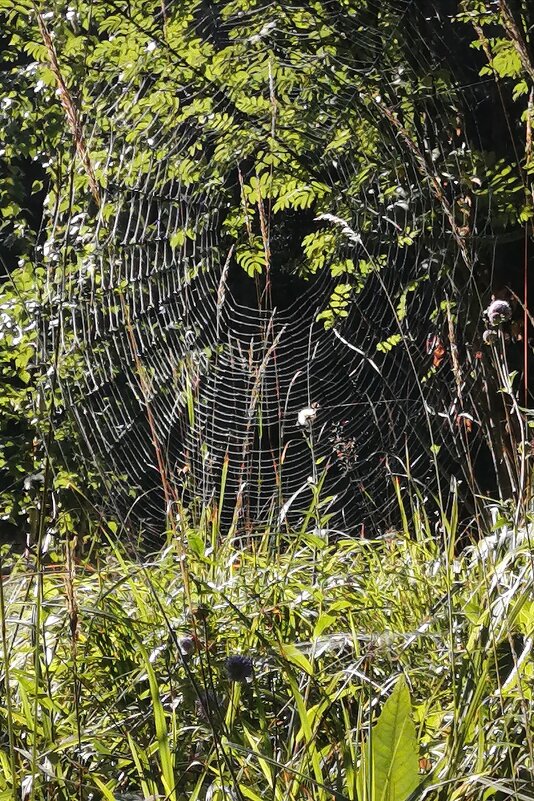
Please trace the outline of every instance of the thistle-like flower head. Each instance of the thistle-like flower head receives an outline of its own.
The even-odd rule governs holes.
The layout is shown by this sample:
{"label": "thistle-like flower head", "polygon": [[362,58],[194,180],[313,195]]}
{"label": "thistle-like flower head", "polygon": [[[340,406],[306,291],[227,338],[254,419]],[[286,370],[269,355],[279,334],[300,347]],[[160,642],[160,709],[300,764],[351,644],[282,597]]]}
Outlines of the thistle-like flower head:
{"label": "thistle-like flower head", "polygon": [[225,665],[228,678],[233,682],[243,682],[252,677],[253,673],[253,663],[249,656],[238,655],[233,655],[227,658]]}

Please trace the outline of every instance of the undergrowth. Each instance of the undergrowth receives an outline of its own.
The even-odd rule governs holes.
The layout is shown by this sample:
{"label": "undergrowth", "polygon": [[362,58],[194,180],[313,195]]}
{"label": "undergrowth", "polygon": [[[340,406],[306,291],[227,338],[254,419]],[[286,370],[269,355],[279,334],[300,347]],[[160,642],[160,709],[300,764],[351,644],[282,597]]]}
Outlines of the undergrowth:
{"label": "undergrowth", "polygon": [[196,530],[179,546],[171,537],[166,547],[139,565],[114,540],[91,562],[74,563],[70,550],[37,568],[28,555],[4,562],[0,598],[2,618],[2,658],[0,714],[0,799],[132,799],[143,798],[274,801],[318,800],[403,801],[410,799],[533,799],[534,735],[532,721],[534,606],[534,567],[529,528],[513,529],[500,520],[491,536],[455,556],[453,524],[446,524],[440,537],[417,508],[402,530],[380,540],[342,539],[331,545],[316,536],[294,535],[274,550],[268,532],[246,546],[229,539],[216,544]]}

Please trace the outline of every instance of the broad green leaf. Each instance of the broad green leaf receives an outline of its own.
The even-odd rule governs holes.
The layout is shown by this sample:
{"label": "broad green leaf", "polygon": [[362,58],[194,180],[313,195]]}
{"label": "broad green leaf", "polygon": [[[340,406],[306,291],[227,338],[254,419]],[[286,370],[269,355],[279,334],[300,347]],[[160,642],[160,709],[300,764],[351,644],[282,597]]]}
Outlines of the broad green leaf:
{"label": "broad green leaf", "polygon": [[405,801],[416,788],[420,782],[417,744],[414,724],[411,715],[412,711],[410,695],[403,676],[397,682],[392,694],[385,704],[378,720],[372,731],[365,748],[360,769],[359,786],[363,791],[371,789],[371,796],[367,801]]}
{"label": "broad green leaf", "polygon": [[336,617],[327,613],[322,613],[319,617],[315,625],[313,633],[314,638],[318,637],[330,626],[336,622]]}
{"label": "broad green leaf", "polygon": [[300,652],[296,645],[289,643],[281,643],[279,647],[280,649],[280,653],[285,659],[305,672],[309,675],[313,675],[313,669],[311,664],[305,655]]}

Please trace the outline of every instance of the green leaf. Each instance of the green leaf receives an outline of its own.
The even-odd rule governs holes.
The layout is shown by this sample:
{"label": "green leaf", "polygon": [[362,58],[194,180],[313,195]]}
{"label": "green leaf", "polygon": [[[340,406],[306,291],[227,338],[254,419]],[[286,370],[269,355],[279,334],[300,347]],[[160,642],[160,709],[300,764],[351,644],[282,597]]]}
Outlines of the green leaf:
{"label": "green leaf", "polygon": [[186,234],[184,230],[180,229],[172,234],[169,239],[169,245],[173,250],[179,247],[183,246],[186,238]]}
{"label": "green leaf", "polygon": [[280,653],[282,657],[305,672],[309,675],[313,675],[313,669],[309,660],[299,650],[293,643],[280,643]]}
{"label": "green leaf", "polygon": [[397,682],[392,694],[385,704],[378,720],[372,731],[363,755],[358,778],[360,787],[372,790],[368,801],[405,801],[416,788],[420,782],[418,756],[418,749],[414,724],[411,716],[412,712],[410,695],[403,676]]}
{"label": "green leaf", "polygon": [[512,96],[513,100],[517,100],[522,96],[528,93],[529,88],[526,80],[520,80],[514,87]]}
{"label": "green leaf", "polygon": [[399,334],[394,334],[385,340],[377,344],[376,347],[377,351],[386,353],[390,351],[394,347],[402,341],[402,336]]}
{"label": "green leaf", "polygon": [[259,237],[255,237],[250,244],[252,247],[245,245],[239,246],[236,252],[236,261],[242,267],[249,277],[253,277],[257,274],[261,274],[264,270],[267,263],[262,241]]}
{"label": "green leaf", "polygon": [[245,785],[241,784],[240,783],[239,788],[244,797],[250,799],[250,801],[262,801],[262,798],[250,788]]}
{"label": "green leaf", "polygon": [[156,737],[156,742],[155,746],[159,755],[161,767],[161,775],[166,795],[169,801],[176,801],[176,782],[174,776],[174,755],[171,749],[167,728],[166,717],[159,690],[158,680],[144,646],[138,640],[138,646],[143,658],[144,667],[148,678],[150,690]]}
{"label": "green leaf", "polygon": [[336,617],[327,613],[323,613],[319,617],[315,625],[313,632],[313,637],[315,638],[320,636],[329,626],[333,625],[336,621]]}

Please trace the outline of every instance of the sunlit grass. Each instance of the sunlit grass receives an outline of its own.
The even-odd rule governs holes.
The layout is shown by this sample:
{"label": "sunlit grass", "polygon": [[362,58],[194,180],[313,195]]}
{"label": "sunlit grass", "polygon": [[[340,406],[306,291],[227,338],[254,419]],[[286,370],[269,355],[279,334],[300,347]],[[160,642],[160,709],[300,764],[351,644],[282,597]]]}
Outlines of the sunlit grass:
{"label": "sunlit grass", "polygon": [[[93,564],[50,563],[38,576],[27,559],[14,559],[3,583],[4,620],[0,757],[0,797],[69,798],[121,798],[123,794],[181,799],[360,799],[370,795],[359,779],[364,742],[399,677],[403,675],[410,690],[421,774],[416,796],[445,799],[502,797],[530,798],[533,766],[532,725],[534,573],[528,530],[505,531],[455,557],[442,541],[416,515],[405,531],[377,541],[347,539],[328,545],[316,537],[290,537],[273,553],[268,533],[245,549],[228,540],[213,547],[212,537],[198,533],[189,549],[173,543],[141,564],[128,560],[118,547],[106,547]],[[249,680],[231,683],[224,662],[235,653],[251,657],[255,671]]]}

